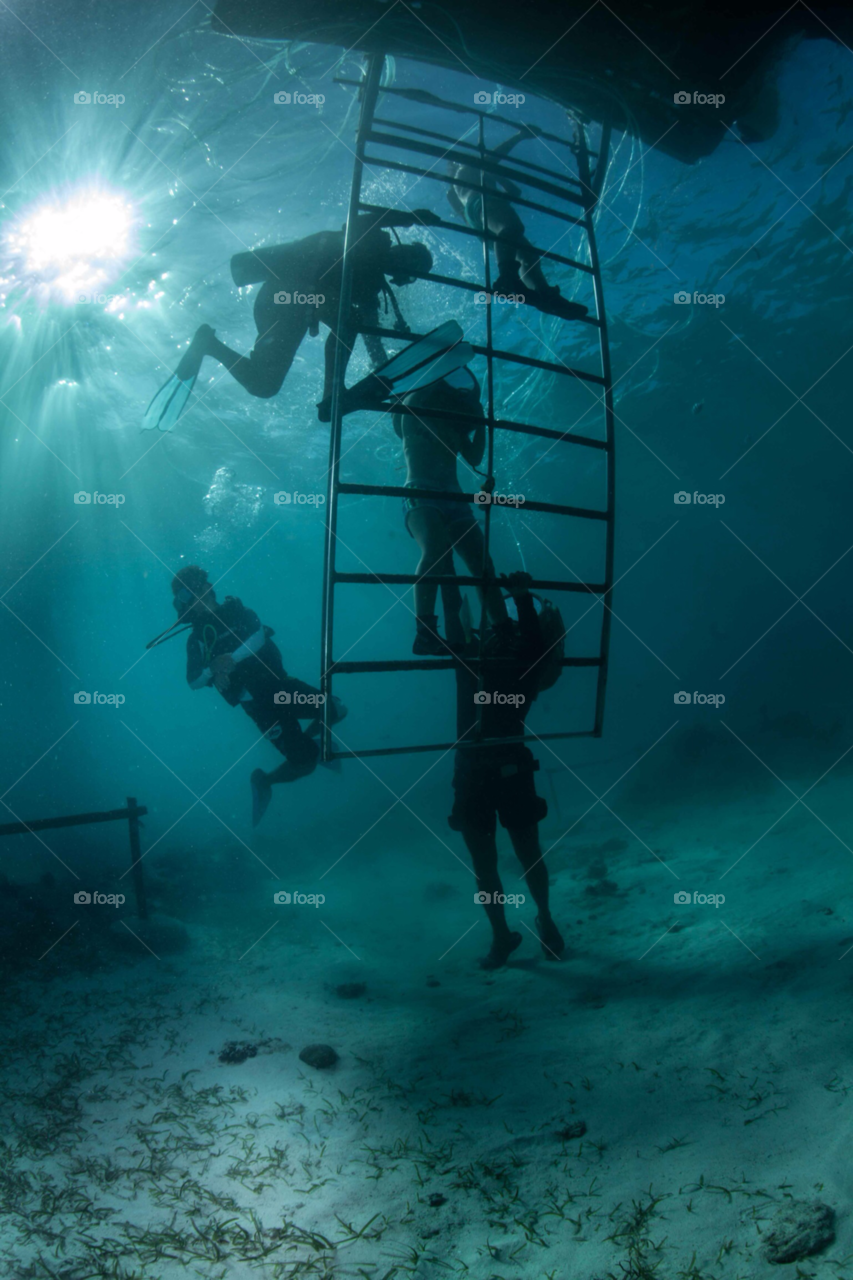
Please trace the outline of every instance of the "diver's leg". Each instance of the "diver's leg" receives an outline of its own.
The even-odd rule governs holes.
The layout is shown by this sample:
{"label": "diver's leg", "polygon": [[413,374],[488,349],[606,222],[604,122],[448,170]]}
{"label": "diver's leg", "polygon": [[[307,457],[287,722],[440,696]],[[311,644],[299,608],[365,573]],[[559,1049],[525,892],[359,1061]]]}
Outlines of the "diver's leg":
{"label": "diver's leg", "polygon": [[[482,573],[483,561],[484,537],[478,524],[471,523],[465,533],[456,541],[455,546],[472,575],[477,576]],[[478,593],[489,618],[494,624],[499,625],[509,621],[505,603],[499,586],[494,582],[486,589],[478,588]],[[489,557],[487,568],[490,575],[494,577],[494,565]]]}
{"label": "diver's leg", "polygon": [[313,309],[302,304],[274,301],[278,297],[290,298],[293,294],[266,282],[259,291],[254,308],[254,317],[258,335],[251,356],[245,357],[234,351],[213,336],[208,343],[207,353],[219,360],[232,376],[252,395],[259,398],[270,398],[278,392],[307,331]]}
{"label": "diver's leg", "polygon": [[[455,583],[441,585],[441,594],[445,626],[445,633],[448,644],[456,650],[460,650],[464,648],[466,641],[465,631],[461,621],[461,614],[463,599],[460,587]],[[451,567],[449,571],[453,572],[451,556]]]}
{"label": "diver's leg", "polygon": [[536,926],[543,952],[548,959],[557,960],[562,958],[565,947],[564,941],[550,913],[548,873],[541,850],[536,822],[521,828],[509,828],[508,833],[523,870],[525,881],[537,908]]}
{"label": "diver's leg", "polygon": [[[441,510],[423,501],[407,513],[407,527],[421,549],[421,557],[416,571],[418,575],[444,574],[453,572],[446,522]],[[437,618],[435,611],[438,588],[437,584],[418,581],[414,587],[414,596],[417,632],[414,651],[422,655],[437,655],[446,654],[446,648],[437,631]]]}
{"label": "diver's leg", "polygon": [[497,850],[495,834],[472,826],[463,826],[461,833],[471,856],[477,883],[478,893],[484,896],[482,902],[492,929],[492,944],[489,953],[480,962],[482,968],[489,969],[501,967],[522,941],[521,935],[509,929],[502,900],[503,888],[497,865]]}

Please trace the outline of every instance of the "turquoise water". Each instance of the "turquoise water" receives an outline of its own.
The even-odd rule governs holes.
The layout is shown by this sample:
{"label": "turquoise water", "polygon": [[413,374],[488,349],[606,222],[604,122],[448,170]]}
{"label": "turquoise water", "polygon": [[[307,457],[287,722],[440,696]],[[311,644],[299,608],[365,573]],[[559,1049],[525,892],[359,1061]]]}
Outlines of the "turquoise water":
{"label": "turquoise water", "polygon": [[[0,1190],[4,1273],[14,1277],[319,1275],[734,1277],[779,1274],[760,1252],[772,1213],[788,1199],[825,1201],[839,1214],[836,1243],[803,1263],[802,1275],[848,1276],[847,993],[850,726],[848,300],[851,71],[846,49],[820,40],[792,49],[780,72],[781,127],[770,141],[745,148],[734,135],[692,169],[617,134],[597,222],[616,388],[617,526],[613,637],[603,738],[541,744],[538,788],[550,805],[541,833],[568,955],[561,967],[542,960],[528,902],[520,957],[497,975],[476,967],[489,942],[462,839],[448,828],[453,760],[448,752],[353,760],[277,789],[264,824],[252,830],[248,774],[280,761],[249,720],[210,691],[187,688],[182,638],[146,653],[145,643],[172,621],[170,575],[194,562],[273,627],[289,673],[319,683],[324,506],[274,503],[277,491],[325,494],[329,436],[314,412],[322,390],[322,339],[307,337],[278,397],[252,400],[212,361],[204,362],[195,402],[167,437],[140,433],[144,409],[202,322],[246,355],[254,339],[251,291],[233,287],[231,255],[343,225],[349,194],[358,103],[334,78],[360,75],[360,58],[314,44],[285,49],[213,36],[199,10],[4,12],[0,353],[4,822],[146,805],[141,847],[154,933],[138,925],[130,886],[125,822],[5,837],[0,932],[7,999]],[[450,672],[339,677],[334,688],[350,708],[338,744],[350,751],[453,740],[456,713]],[[494,522],[497,569],[596,581],[604,571],[602,531],[556,516],[504,512]],[[513,435],[496,447],[498,488],[542,501],[601,507],[604,471],[586,452]],[[340,587],[335,656],[408,658],[415,627],[407,588]],[[396,499],[351,497],[340,507],[341,569],[412,573],[418,558]],[[495,402],[504,416],[601,436],[599,407],[584,388],[516,366],[498,377]],[[495,316],[499,344],[522,354],[595,369],[595,347],[572,327],[525,307]],[[400,486],[405,469],[389,420],[360,413],[344,423],[342,479]],[[530,713],[536,734],[590,727],[594,689],[588,673],[568,670]],[[397,294],[414,332],[455,317],[481,343],[485,308],[422,280]],[[366,175],[366,200],[449,213],[437,184],[377,171]],[[439,273],[481,280],[477,243],[430,229],[401,235],[428,243]],[[388,68],[394,83],[469,101],[466,76],[399,60]],[[601,613],[576,596],[563,603],[573,655],[594,653]],[[57,218],[78,207],[85,252],[55,256]],[[333,1072],[315,1071],[297,1056],[310,1043],[331,1043],[341,1057]],[[531,99],[523,120],[562,134],[566,114]],[[587,285],[566,267],[549,269],[565,295],[592,305]],[[518,154],[560,172],[565,154],[533,141]],[[498,833],[507,890],[518,892],[517,869],[504,833]],[[255,1046],[244,1062],[219,1061],[229,1040]],[[80,888],[127,899],[76,908]],[[429,108],[405,108],[425,128],[447,127]],[[276,891],[325,897],[279,910]],[[527,234],[540,244],[553,223],[531,214]],[[554,249],[574,258],[584,242],[572,231]],[[724,894],[719,907],[673,895]],[[284,90],[325,100],[276,104]],[[349,377],[371,367],[357,345]],[[675,303],[680,290],[718,302]],[[75,103],[78,93],[125,99]]]}

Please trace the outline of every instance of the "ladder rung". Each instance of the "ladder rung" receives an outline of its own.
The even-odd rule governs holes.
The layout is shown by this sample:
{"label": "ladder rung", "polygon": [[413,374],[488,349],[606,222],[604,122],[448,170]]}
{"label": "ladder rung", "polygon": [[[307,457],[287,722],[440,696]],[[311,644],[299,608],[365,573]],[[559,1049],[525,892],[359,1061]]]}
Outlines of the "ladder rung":
{"label": "ladder rung", "polygon": [[[429,230],[434,226],[446,230],[475,237],[480,241],[485,239],[492,243],[502,243],[513,244],[511,240],[488,231],[481,231],[462,223],[442,219],[436,223],[425,224]],[[588,264],[582,263],[570,258],[548,251],[536,251],[540,253],[541,260],[553,261],[594,276],[594,269]],[[384,207],[371,204],[360,203],[359,207],[362,212],[380,212]],[[415,224],[415,229],[419,229],[419,224]]]}
{"label": "ladder rung", "polygon": [[[452,501],[474,505],[474,495],[452,491],[442,491],[410,487],[339,483],[336,490],[340,494],[370,496],[432,499]],[[522,504],[498,503],[476,503],[485,509],[488,505],[501,510],[527,510],[604,521],[608,521],[608,512],[572,506],[525,500]]]}
{"label": "ladder rung", "polygon": [[[430,409],[429,416],[455,420],[463,418],[473,427],[481,423],[488,424],[491,420],[494,426],[558,439],[571,439],[575,442],[605,449],[609,447],[608,443],[585,437],[571,437],[567,433],[510,421],[448,411]],[[409,342],[419,341],[423,335],[377,326],[362,325],[357,327],[357,333]],[[602,377],[564,366],[556,366],[546,362],[538,362],[538,367],[564,373],[571,372],[574,376],[606,385],[606,380]],[[395,405],[394,412],[418,416],[416,412],[401,404]],[[529,360],[525,357],[514,357],[512,353],[493,352],[495,358]],[[473,345],[476,353],[488,354],[488,348]]]}
{"label": "ladder rung", "polygon": [[[481,190],[478,186],[458,180],[434,171],[421,169],[414,166],[373,156],[364,156],[364,166],[383,168],[407,173],[439,182],[446,186],[464,186],[477,191]],[[532,209],[554,217],[570,225],[586,228],[586,217],[578,218],[524,198],[505,196],[506,200],[514,206]]]}
{"label": "ladder rung", "polygon": [[[453,670],[458,662],[454,659],[437,658],[417,659],[413,658],[400,660],[352,661],[333,662],[327,674],[387,673],[414,670]],[[601,666],[601,657],[568,657],[558,661],[562,667],[588,668]],[[466,656],[464,662],[473,667],[479,663],[479,658]]]}
{"label": "ladder rung", "polygon": [[[492,122],[504,124],[514,131],[518,129],[518,121],[495,113],[486,112],[474,107],[444,99],[427,91],[408,89],[390,86],[380,86],[379,92],[417,102],[423,105],[432,106],[462,114],[471,114]],[[543,131],[539,136],[569,148],[572,152],[576,153],[576,145],[571,141],[558,135]],[[363,87],[364,81],[341,77],[335,79],[334,83],[343,84],[359,88]],[[584,147],[587,155],[597,157],[597,152]]]}
{"label": "ladder rung", "polygon": [[[425,273],[411,271],[407,273],[412,277],[461,289],[471,293],[485,293],[485,286],[480,284],[455,277],[444,276],[433,272]],[[601,327],[600,319],[588,314],[565,322],[573,324],[586,324],[597,328]],[[534,362],[540,368],[566,372],[567,367],[544,362]],[[596,375],[585,375],[581,372],[579,376],[594,378],[603,383],[604,380]],[[397,336],[397,330],[384,330],[390,336]],[[485,353],[487,348],[475,347],[475,350]],[[501,356],[500,352],[493,350],[492,355]],[[371,332],[366,326],[362,332]],[[540,314],[549,315],[553,313],[540,312]],[[525,357],[525,361],[530,362],[531,358]],[[539,308],[532,307],[536,312]]]}
{"label": "ladder rung", "polygon": [[[411,755],[418,751],[451,751],[457,746],[456,742],[429,742],[424,746],[376,746],[367,751],[332,751],[329,756],[334,760],[363,760],[370,755]],[[573,732],[559,733],[527,733],[519,739],[510,739],[515,742],[552,742],[561,737],[597,737],[596,732],[591,728],[584,728]],[[500,737],[493,737],[483,742],[478,742],[477,746],[506,746],[508,740]]]}
{"label": "ladder rung", "polygon": [[[607,381],[603,376],[594,374],[569,366],[541,360],[497,349],[492,349],[476,344],[472,344],[475,353],[505,361],[573,377],[602,386],[607,386]],[[590,323],[599,324],[595,319]]]}
{"label": "ladder rung", "polygon": [[[469,142],[464,138],[455,138],[432,130],[428,130],[400,121],[374,116],[374,123],[387,127],[402,129],[412,133],[427,137],[431,137],[458,147],[473,148],[473,159],[479,159],[480,155],[478,144]],[[538,172],[552,179],[556,178],[552,171],[540,165],[513,155],[512,164]],[[569,175],[559,177],[559,181],[573,184],[582,189],[583,184],[579,177]],[[490,158],[495,156],[494,152],[487,149],[486,156]],[[530,140],[536,140],[538,135],[530,133]]]}
{"label": "ladder rung", "polygon": [[[509,167],[498,160],[492,160],[487,153],[477,155],[475,168],[479,171],[497,177],[504,177],[511,182],[518,181],[536,190],[586,208],[589,201],[577,193],[566,190],[557,185]],[[471,167],[470,159],[467,155],[438,147],[433,144],[415,139],[397,138],[392,135],[371,130],[366,140],[381,145],[410,151],[452,163],[459,163]],[[505,192],[486,187],[486,196],[492,194],[512,202],[513,197]],[[453,184],[463,186],[481,192],[483,186],[476,182],[467,183],[453,178]]]}
{"label": "ladder rung", "polygon": [[[500,585],[499,580],[472,576],[399,574],[387,573],[335,572],[333,576],[335,584],[359,584],[412,585],[416,583],[433,583],[441,585],[473,586]],[[551,580],[536,580],[530,584],[532,590],[548,590],[603,595],[607,593],[609,587],[604,583],[587,583],[575,581]]]}

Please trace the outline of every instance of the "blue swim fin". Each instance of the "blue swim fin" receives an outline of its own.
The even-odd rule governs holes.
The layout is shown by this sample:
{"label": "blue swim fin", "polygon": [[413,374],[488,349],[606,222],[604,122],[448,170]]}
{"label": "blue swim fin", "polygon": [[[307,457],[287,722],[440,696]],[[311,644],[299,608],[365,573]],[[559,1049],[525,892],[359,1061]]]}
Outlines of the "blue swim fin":
{"label": "blue swim fin", "polygon": [[[381,410],[389,399],[426,386],[467,365],[475,354],[473,347],[463,340],[463,332],[456,320],[450,320],[411,344],[344,393],[343,402],[343,414],[364,410]],[[328,422],[331,417],[331,396],[317,405],[319,421]]]}
{"label": "blue swim fin", "polygon": [[171,430],[177,422],[187,403],[195,385],[197,374],[193,374],[188,381],[184,381],[174,374],[157,392],[150,403],[143,418],[142,430],[150,430],[156,428],[163,432]]}

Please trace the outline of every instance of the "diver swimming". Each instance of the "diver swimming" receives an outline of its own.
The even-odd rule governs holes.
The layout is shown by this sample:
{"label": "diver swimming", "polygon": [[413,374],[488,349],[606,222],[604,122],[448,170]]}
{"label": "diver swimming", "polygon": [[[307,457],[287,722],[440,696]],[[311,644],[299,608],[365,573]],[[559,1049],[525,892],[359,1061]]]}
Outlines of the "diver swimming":
{"label": "diver swimming", "polygon": [[[538,825],[548,814],[547,802],[536,793],[533,775],[540,766],[522,740],[526,714],[539,692],[557,678],[560,668],[554,658],[561,644],[545,631],[529,588],[532,576],[521,570],[499,579],[515,603],[518,618],[506,627],[493,628],[485,640],[482,679],[478,682],[476,670],[461,657],[455,662],[457,701],[457,744],[453,782],[455,799],[449,821],[451,829],[461,833],[472,859],[480,901],[492,926],[492,946],[480,963],[484,969],[501,968],[522,942],[522,935],[508,926],[503,888],[498,869],[496,837],[497,818],[507,831],[537,910],[536,926],[543,954],[551,961],[562,959],[565,943],[550,913],[548,873],[539,841]],[[548,607],[549,632],[565,632],[558,611]],[[478,709],[481,713],[482,744],[476,741]]]}
{"label": "diver swimming", "polygon": [[[275,771],[255,770],[251,776],[253,826],[257,826],[269,805],[273,785],[294,781],[313,772],[321,756],[317,742],[324,697],[317,688],[286,674],[278,646],[272,641],[273,629],[262,624],[257,614],[232,595],[219,602],[205,570],[194,564],[181,569],[172,580],[173,602],[179,617],[174,626],[190,625],[187,641],[187,682],[193,690],[214,686],[230,706],[240,706],[285,759]],[[331,719],[334,724],[348,713],[340,699],[333,698]],[[304,731],[299,723],[300,719],[311,722]]]}
{"label": "diver swimming", "polygon": [[[404,395],[402,403],[411,413],[394,413],[393,426],[402,443],[407,469],[406,488],[463,493],[457,474],[457,455],[475,470],[483,460],[486,441],[479,382],[467,367],[427,386]],[[405,525],[421,550],[418,575],[453,575],[453,550],[460,555],[472,575],[479,576],[483,570],[483,534],[468,503],[438,496],[405,498]],[[414,587],[416,630],[413,651],[416,655],[440,655],[463,647],[467,638],[461,618],[462,598],[458,585],[442,584],[446,638],[439,636],[435,611],[438,588],[436,583],[417,582]],[[500,589],[493,583],[479,592],[491,622],[498,627],[507,625],[508,617]],[[459,414],[457,418],[432,417],[430,411]],[[493,578],[495,569],[489,559],[486,572]]]}
{"label": "diver swimming", "polygon": [[[407,212],[384,209],[357,217],[352,236],[352,298],[346,332],[337,333],[345,237],[345,230],[322,232],[288,243],[240,253],[231,258],[231,276],[237,288],[261,284],[254,303],[254,319],[258,334],[250,356],[243,356],[221,342],[208,324],[199,327],[173,376],[156,394],[146,412],[142,427],[164,431],[173,428],[189,399],[204,358],[215,358],[253,397],[270,398],[278,393],[306,334],[318,335],[320,321],[330,329],[324,348],[324,388],[317,412],[321,421],[330,421],[332,379],[339,347],[346,369],[360,325],[378,326],[381,297],[391,301],[399,328],[406,328],[390,285],[403,288],[431,271],[433,260],[428,247],[420,242],[394,244],[387,228],[409,228],[416,225],[432,226],[441,220],[426,208]],[[365,334],[365,344],[374,367],[385,364],[385,352],[380,338]]]}

